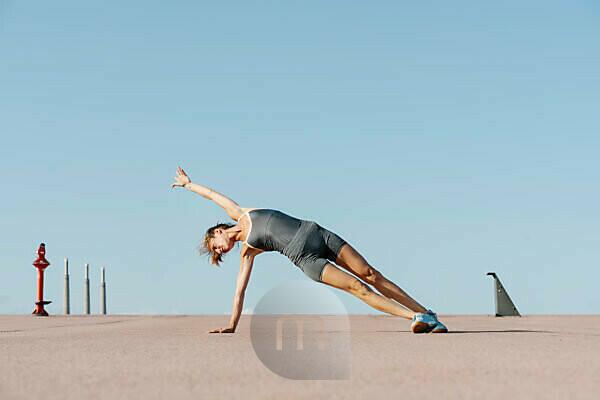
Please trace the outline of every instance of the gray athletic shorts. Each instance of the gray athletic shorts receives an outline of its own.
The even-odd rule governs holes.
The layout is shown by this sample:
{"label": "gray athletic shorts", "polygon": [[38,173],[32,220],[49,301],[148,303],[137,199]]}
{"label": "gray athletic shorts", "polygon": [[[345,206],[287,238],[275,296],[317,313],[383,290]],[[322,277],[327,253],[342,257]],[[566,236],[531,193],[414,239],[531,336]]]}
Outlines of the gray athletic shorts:
{"label": "gray athletic shorts", "polygon": [[321,278],[322,272],[326,264],[330,261],[335,262],[338,254],[342,246],[347,242],[338,235],[322,227],[317,222],[303,220],[300,227],[290,242],[285,248],[283,253],[310,278],[318,282],[322,282]]}

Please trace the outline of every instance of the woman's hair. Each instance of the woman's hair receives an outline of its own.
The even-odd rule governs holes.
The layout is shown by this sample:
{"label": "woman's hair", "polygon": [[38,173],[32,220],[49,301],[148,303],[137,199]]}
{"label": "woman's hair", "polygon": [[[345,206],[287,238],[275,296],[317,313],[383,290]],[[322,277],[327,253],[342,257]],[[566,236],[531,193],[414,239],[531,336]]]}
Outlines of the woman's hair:
{"label": "woman's hair", "polygon": [[224,223],[218,223],[207,230],[203,239],[198,248],[200,255],[208,254],[207,255],[211,264],[215,265],[218,267],[220,262],[224,261],[222,258],[223,254],[219,254],[213,251],[212,247],[210,245],[210,239],[214,238],[215,230],[220,228],[225,230],[235,226],[234,224]]}

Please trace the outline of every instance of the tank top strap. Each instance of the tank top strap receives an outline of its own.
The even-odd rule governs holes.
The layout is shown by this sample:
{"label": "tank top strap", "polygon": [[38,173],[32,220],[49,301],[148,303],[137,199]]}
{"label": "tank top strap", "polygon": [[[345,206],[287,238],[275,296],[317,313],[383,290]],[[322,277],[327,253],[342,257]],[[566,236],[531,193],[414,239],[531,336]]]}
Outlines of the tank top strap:
{"label": "tank top strap", "polygon": [[248,246],[255,249],[259,249],[258,248],[248,243],[248,239],[250,236],[251,231],[253,226],[251,217],[249,216],[249,212],[253,210],[248,210],[246,211],[240,215],[237,221],[239,222],[239,221],[244,215],[248,214],[248,217],[250,221],[250,224],[248,232],[245,239],[242,242]]}

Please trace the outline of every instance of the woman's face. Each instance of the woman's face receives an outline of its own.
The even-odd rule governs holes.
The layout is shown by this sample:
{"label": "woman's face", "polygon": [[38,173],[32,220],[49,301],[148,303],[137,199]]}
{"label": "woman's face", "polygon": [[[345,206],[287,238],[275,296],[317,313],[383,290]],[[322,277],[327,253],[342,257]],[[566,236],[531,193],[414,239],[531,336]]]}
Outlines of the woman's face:
{"label": "woman's face", "polygon": [[232,248],[234,244],[232,240],[230,240],[226,232],[222,229],[218,229],[214,231],[214,236],[212,239],[212,246],[213,250],[218,254],[223,254],[228,252]]}

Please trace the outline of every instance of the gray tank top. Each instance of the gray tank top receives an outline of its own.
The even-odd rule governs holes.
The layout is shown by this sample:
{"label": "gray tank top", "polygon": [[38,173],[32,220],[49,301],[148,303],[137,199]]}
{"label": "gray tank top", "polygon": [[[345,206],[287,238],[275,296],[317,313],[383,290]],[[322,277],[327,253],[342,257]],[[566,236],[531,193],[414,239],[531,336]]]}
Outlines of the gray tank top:
{"label": "gray tank top", "polygon": [[245,242],[248,246],[265,251],[276,251],[285,254],[285,250],[300,228],[304,220],[293,217],[278,210],[270,209],[256,209],[248,211],[238,218],[238,222],[243,215],[247,213],[250,219],[250,231]]}

